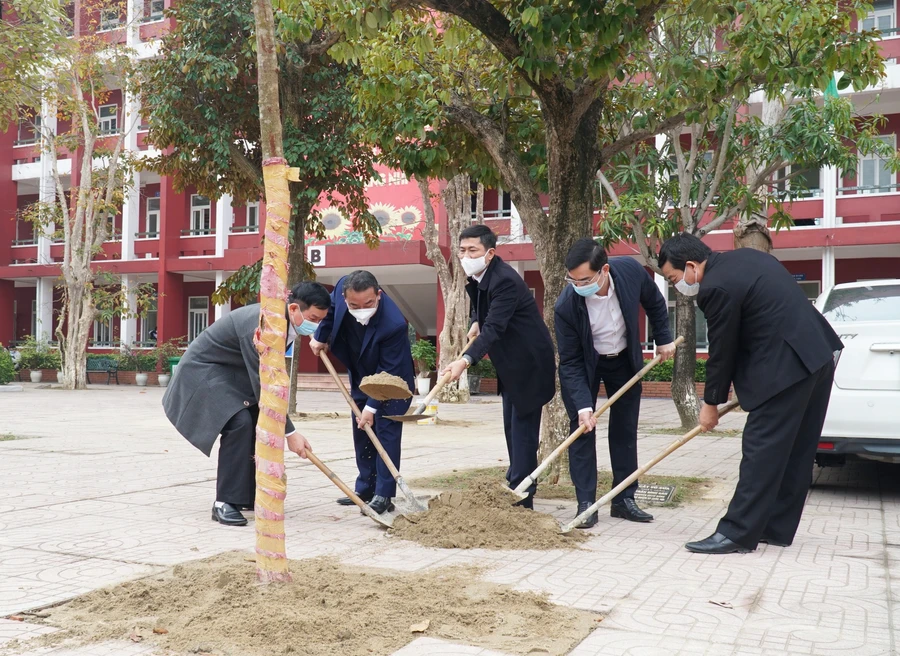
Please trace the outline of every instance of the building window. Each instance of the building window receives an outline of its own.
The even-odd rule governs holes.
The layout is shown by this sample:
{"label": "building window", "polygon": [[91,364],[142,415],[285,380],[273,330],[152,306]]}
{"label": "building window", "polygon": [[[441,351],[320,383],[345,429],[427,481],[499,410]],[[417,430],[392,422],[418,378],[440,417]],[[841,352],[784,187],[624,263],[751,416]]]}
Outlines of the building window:
{"label": "building window", "polygon": [[155,197],[153,198],[148,198],[146,205],[146,237],[158,237],[159,231],[160,201],[160,197]]}
{"label": "building window", "polygon": [[210,234],[211,228],[211,204],[209,199],[197,194],[191,195],[191,234],[198,235],[203,235]]}
{"label": "building window", "polygon": [[821,285],[821,281],[798,281],[799,285],[811,303],[815,303],[815,302],[820,294]]}
{"label": "building window", "polygon": [[[775,185],[778,190],[786,194],[792,191],[795,198],[812,198],[822,196],[821,170],[812,168],[800,169],[797,167],[789,166],[781,169],[776,174],[776,180],[782,180]],[[799,171],[796,176],[788,179],[784,179]]]}
{"label": "building window", "polygon": [[99,107],[99,133],[102,135],[109,135],[118,133],[118,106],[114,104],[104,105]]}
{"label": "building window", "polygon": [[[871,154],[860,157],[858,180],[857,184],[859,193],[865,194],[872,193],[886,193],[894,190],[894,175],[889,166],[888,161],[875,154]],[[895,135],[878,136],[879,140],[889,144],[892,148],[896,148]]]}
{"label": "building window", "polygon": [[147,21],[155,21],[163,19],[164,7],[164,0],[144,0],[144,15]]}
{"label": "building window", "polygon": [[259,201],[254,203],[248,203],[246,208],[247,210],[247,218],[246,223],[249,231],[258,232],[259,228]]}
{"label": "building window", "polygon": [[39,114],[32,117],[24,117],[19,119],[17,127],[17,136],[14,145],[24,145],[37,143],[40,138],[40,134],[41,118]]}
{"label": "building window", "polygon": [[892,33],[895,26],[895,13],[894,0],[873,0],[872,4],[873,8],[872,12],[860,22],[860,28],[866,31],[877,30]]}
{"label": "building window", "polygon": [[111,318],[106,321],[94,321],[93,326],[93,346],[112,346],[114,333],[113,328],[113,319]]}
{"label": "building window", "polygon": [[146,314],[141,319],[141,342],[144,344],[151,344],[156,342],[157,320],[158,315],[157,300],[150,301]]}
{"label": "building window", "polygon": [[188,341],[191,342],[208,327],[208,322],[209,314],[208,303],[209,299],[206,297],[189,297],[188,330]]}
{"label": "building window", "polygon": [[101,9],[100,14],[100,30],[110,30],[115,29],[121,26],[123,22],[122,17],[122,8],[118,3],[114,3],[112,7]]}

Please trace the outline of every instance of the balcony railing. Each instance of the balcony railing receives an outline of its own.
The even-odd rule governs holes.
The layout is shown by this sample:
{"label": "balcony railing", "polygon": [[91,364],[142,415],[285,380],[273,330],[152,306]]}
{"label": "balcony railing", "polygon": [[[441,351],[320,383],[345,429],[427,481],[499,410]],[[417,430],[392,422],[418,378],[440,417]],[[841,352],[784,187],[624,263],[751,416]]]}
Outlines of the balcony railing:
{"label": "balcony railing", "polygon": [[[838,187],[837,190],[838,195],[864,195],[878,193],[891,193],[900,189],[900,183],[893,183],[886,185],[849,186],[847,187]],[[852,194],[848,192],[853,192]]]}
{"label": "balcony railing", "polygon": [[14,140],[14,146],[18,146],[31,145],[38,143],[39,139],[38,135],[30,138],[18,139]]}
{"label": "balcony railing", "polygon": [[12,246],[31,246],[37,244],[37,240],[36,236],[31,238],[14,240],[11,243]]}
{"label": "balcony railing", "polygon": [[181,236],[206,236],[214,234],[214,228],[201,228],[198,229],[181,230]]}
{"label": "balcony railing", "polygon": [[147,232],[138,232],[133,235],[137,238],[148,238],[150,239],[159,238],[159,231],[149,231]]}
{"label": "balcony railing", "polygon": [[239,225],[241,226],[231,226],[230,231],[232,233],[259,233],[259,226]]}
{"label": "balcony railing", "polygon": [[[512,212],[508,209],[498,209],[496,210],[485,210],[483,213],[485,220],[500,220],[512,218]],[[477,213],[473,211],[471,214],[472,221],[477,218]]]}

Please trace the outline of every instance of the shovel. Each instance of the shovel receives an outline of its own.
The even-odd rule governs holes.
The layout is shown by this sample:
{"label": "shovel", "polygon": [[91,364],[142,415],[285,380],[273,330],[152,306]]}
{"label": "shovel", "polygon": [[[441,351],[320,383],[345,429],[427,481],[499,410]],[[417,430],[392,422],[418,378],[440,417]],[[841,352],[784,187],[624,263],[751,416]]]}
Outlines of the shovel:
{"label": "shovel", "polygon": [[310,451],[307,451],[307,458],[319,469],[345,494],[360,508],[362,512],[376,522],[385,527],[392,527],[393,516],[386,513],[382,516],[376,513],[363,501],[326,465]]}
{"label": "shovel", "polygon": [[[699,425],[673,442],[647,463],[640,467],[624,480],[569,523],[562,527],[561,532],[567,533],[576,528],[599,508],[612,500],[615,496],[623,491],[641,476],[669,455],[702,432],[702,427]],[[737,407],[739,403],[737,399],[733,399],[718,409],[718,414],[720,418]]]}
{"label": "shovel", "polygon": [[[427,506],[417,499],[410,489],[384,449],[371,427],[367,425],[365,431],[396,482],[398,487],[402,492],[414,510],[420,513],[429,510]],[[362,413],[341,380],[324,350],[319,353],[321,359],[332,376],[357,419],[362,417]]]}
{"label": "shovel", "polygon": [[[563,442],[528,476],[512,491],[521,498],[527,497],[526,491],[550,465],[556,459],[578,438],[586,431],[585,426],[580,426]],[[612,405],[616,401],[638,382],[654,367],[662,360],[662,356],[656,356],[629,380],[599,408],[593,414],[594,419],[598,418],[608,410]],[[684,340],[684,336],[678,336],[673,343],[677,348]]]}
{"label": "shovel", "polygon": [[[395,416],[386,416],[385,418],[395,421],[402,422],[408,422],[420,420],[429,403],[434,399],[437,394],[450,380],[452,372],[448,372],[437,381],[435,386],[423,400],[413,409],[403,415]],[[477,338],[477,336],[470,339],[462,351],[464,352],[469,349]]]}

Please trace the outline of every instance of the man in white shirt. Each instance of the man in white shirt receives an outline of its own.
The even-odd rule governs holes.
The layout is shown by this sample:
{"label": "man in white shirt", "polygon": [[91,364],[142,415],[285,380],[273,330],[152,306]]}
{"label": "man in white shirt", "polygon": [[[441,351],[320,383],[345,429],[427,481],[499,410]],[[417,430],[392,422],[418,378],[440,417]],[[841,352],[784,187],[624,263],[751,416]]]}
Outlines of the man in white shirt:
{"label": "man in white shirt", "polygon": [[[582,424],[588,429],[569,449],[570,473],[576,489],[579,515],[596,500],[597,470],[594,410],[601,380],[609,397],[614,394],[644,365],[639,322],[641,306],[650,320],[658,353],[667,358],[674,356],[675,349],[668,322],[667,303],[648,272],[633,258],[619,258],[609,261],[603,248],[591,239],[580,239],[571,247],[565,262],[568,283],[555,306],[555,323],[559,356],[559,376],[562,396],[570,418],[572,432]],[[610,408],[608,438],[614,487],[637,469],[637,431],[640,406],[641,386],[638,382]],[[637,482],[613,499],[610,516],[638,522],[650,522],[654,517],[639,508],[634,499]],[[579,528],[589,528],[597,523],[596,513]]]}

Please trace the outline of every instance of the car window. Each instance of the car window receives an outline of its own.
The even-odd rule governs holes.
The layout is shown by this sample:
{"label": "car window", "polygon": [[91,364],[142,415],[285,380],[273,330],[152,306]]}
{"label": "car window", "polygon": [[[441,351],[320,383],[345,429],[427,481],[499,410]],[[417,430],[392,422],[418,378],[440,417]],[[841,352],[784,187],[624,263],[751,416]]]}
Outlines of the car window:
{"label": "car window", "polygon": [[834,289],[829,293],[824,307],[823,314],[829,321],[838,322],[865,321],[900,321],[900,284],[896,285],[888,285],[857,287],[842,289]]}

